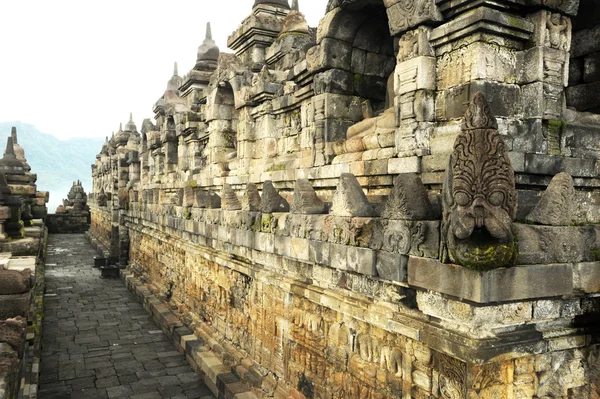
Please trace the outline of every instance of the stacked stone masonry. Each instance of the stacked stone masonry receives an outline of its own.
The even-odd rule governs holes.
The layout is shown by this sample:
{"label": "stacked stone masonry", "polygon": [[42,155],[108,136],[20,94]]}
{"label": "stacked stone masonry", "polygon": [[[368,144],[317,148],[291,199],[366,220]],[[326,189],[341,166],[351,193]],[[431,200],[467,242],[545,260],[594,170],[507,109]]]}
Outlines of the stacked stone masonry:
{"label": "stacked stone masonry", "polygon": [[[123,266],[126,284],[165,303],[204,344],[201,364],[213,365],[204,380],[216,381],[232,373],[255,397],[300,398],[591,398],[600,394],[598,327],[600,308],[600,189],[597,135],[600,130],[599,106],[581,106],[576,91],[594,77],[576,77],[576,64],[597,51],[580,38],[597,30],[593,0],[463,0],[330,0],[317,29],[308,26],[296,2],[256,0],[247,17],[227,40],[235,55],[218,51],[208,27],[194,68],[181,78],[176,67],[164,93],[153,105],[155,123],[146,118],[139,133],[132,119],[106,142],[92,167],[91,222],[88,238],[109,258]],[[226,393],[215,383],[216,395]]]}
{"label": "stacked stone masonry", "polygon": [[0,160],[0,399],[23,398],[36,398],[41,350],[41,327],[43,307],[44,277],[41,261],[44,251],[47,234],[44,222],[47,213],[46,204],[49,198],[48,192],[38,192],[36,185],[37,176],[33,173],[25,158],[24,149],[18,144],[17,129],[13,127],[3,156]]}
{"label": "stacked stone masonry", "polygon": [[72,234],[85,233],[89,228],[91,222],[89,208],[87,205],[87,195],[80,181],[74,182],[66,199],[63,200],[63,204],[58,206],[55,213],[47,216],[47,227],[50,234]]}

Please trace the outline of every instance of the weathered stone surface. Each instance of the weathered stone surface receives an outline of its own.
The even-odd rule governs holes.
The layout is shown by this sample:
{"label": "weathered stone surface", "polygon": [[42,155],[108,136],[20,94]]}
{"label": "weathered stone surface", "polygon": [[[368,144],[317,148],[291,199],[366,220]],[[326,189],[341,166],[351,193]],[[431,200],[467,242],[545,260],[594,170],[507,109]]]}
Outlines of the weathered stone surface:
{"label": "weathered stone surface", "polygon": [[274,187],[271,181],[268,180],[263,183],[263,190],[262,192],[260,209],[262,213],[289,212],[289,205],[287,201],[280,195]]}
{"label": "weathered stone surface", "polygon": [[375,209],[373,207],[369,202],[355,176],[351,174],[342,174],[338,182],[337,188],[333,196],[331,211],[330,213],[337,216],[371,217],[376,215]]}
{"label": "weathered stone surface", "polygon": [[26,317],[29,311],[31,296],[31,292],[25,292],[21,294],[4,295],[0,295],[0,320],[12,318],[19,316]]}
{"label": "weathered stone surface", "polygon": [[519,264],[538,264],[572,262],[583,262],[593,260],[596,253],[598,232],[596,226],[539,226],[517,223],[513,225],[519,237]]}
{"label": "weathered stone surface", "polygon": [[434,219],[436,216],[429,200],[428,195],[420,178],[416,173],[402,173],[394,178],[394,185],[382,212],[382,217],[388,219],[415,220],[427,220]]}
{"label": "weathered stone surface", "polygon": [[254,183],[250,183],[246,185],[246,189],[243,194],[241,199],[242,209],[243,210],[257,212],[255,211],[260,211],[261,201],[261,197],[257,187]]}
{"label": "weathered stone surface", "polygon": [[295,184],[293,200],[291,207],[291,211],[295,213],[310,214],[320,214],[326,212],[325,204],[320,199],[310,183],[307,179],[298,179]]}
{"label": "weathered stone surface", "polygon": [[461,134],[457,137],[446,173],[443,190],[443,221],[442,226],[443,258],[473,269],[484,270],[514,264],[516,255],[515,238],[512,229],[512,222],[516,216],[517,193],[515,188],[514,173],[508,157],[506,147],[503,140],[497,131],[497,122],[484,96],[478,92],[474,97],[465,115]]}
{"label": "weathered stone surface", "polygon": [[4,320],[0,320],[0,342],[6,343],[12,347],[15,350],[20,352],[25,342],[25,332],[27,325],[27,323],[25,319],[19,316],[18,317]]}
{"label": "weathered stone surface", "polygon": [[470,270],[453,264],[443,264],[434,259],[410,257],[408,263],[408,283],[423,288],[480,303],[486,303],[570,295],[573,291],[573,268],[571,264],[559,264],[535,265],[496,269],[485,271]]}
{"label": "weathered stone surface", "polygon": [[31,289],[31,270],[28,269],[21,271],[8,270],[0,269],[0,295],[21,294],[27,292]]}
{"label": "weathered stone surface", "polygon": [[526,220],[533,223],[545,225],[560,226],[569,226],[574,220],[576,208],[575,199],[575,192],[572,178],[568,173],[562,172],[554,177],[542,196],[540,200],[532,212],[527,216]]}
{"label": "weathered stone surface", "polygon": [[223,187],[221,197],[221,205],[222,209],[230,211],[241,210],[242,206],[234,190],[228,184],[224,184]]}
{"label": "weathered stone surface", "polygon": [[[592,10],[576,16],[577,0],[563,0],[331,0],[314,36],[297,9],[261,1],[228,40],[236,54],[222,53],[206,39],[198,55],[197,66],[182,78],[175,72],[153,110],[157,125],[147,124],[138,143],[127,128],[105,144],[93,168],[92,232],[95,242],[129,254],[128,285],[157,296],[145,303],[165,320],[168,309],[178,309],[200,340],[189,357],[215,387],[225,386],[231,374],[258,397],[294,398],[483,397],[586,396],[595,383],[586,380],[599,363],[589,331],[594,331],[593,313],[600,309],[596,271],[600,222],[598,116],[565,108],[574,105],[596,112],[594,87],[578,87],[596,83],[596,44],[575,38],[598,23]],[[539,198],[560,171],[571,174],[578,208],[568,225],[518,224],[532,212],[560,215]],[[239,192],[241,209],[232,211],[224,191],[221,204],[209,204],[210,192],[227,185]],[[5,185],[31,191],[26,174],[18,174]],[[118,209],[119,188],[129,191],[129,209]],[[117,245],[125,231],[129,231],[129,247]],[[107,206],[93,203],[104,189]],[[488,105],[478,97],[468,106],[477,91],[487,96]],[[570,373],[558,373],[551,367],[565,365]],[[237,391],[227,391],[215,396],[234,397]],[[568,47],[583,52],[573,59]],[[20,225],[11,220],[15,234]]]}

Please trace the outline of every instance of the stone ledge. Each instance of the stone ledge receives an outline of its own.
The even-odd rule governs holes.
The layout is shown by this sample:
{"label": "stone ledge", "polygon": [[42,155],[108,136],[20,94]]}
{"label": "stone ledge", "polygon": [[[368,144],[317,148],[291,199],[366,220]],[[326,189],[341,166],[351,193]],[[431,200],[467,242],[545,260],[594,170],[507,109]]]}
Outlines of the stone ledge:
{"label": "stone ledge", "polygon": [[[440,263],[437,259],[410,257],[408,261],[408,281],[409,285],[427,289],[478,303],[488,303],[554,297],[573,294],[574,288],[573,282],[574,264],[566,264],[530,265],[496,269],[488,271],[474,271],[457,265]],[[595,266],[600,269],[600,262]]]}
{"label": "stone ledge", "polygon": [[[238,370],[241,366],[234,368],[224,364],[225,357],[236,358],[235,354],[225,350],[211,335],[208,331],[209,327],[202,323],[197,327],[195,333],[183,325],[176,314],[171,311],[168,305],[153,295],[151,289],[146,286],[129,271],[121,270],[120,274],[122,280],[128,289],[135,295],[163,332],[172,339],[178,351],[183,354],[196,373],[202,377],[204,382],[211,390],[216,397],[225,397],[235,399],[257,399],[252,390],[246,384],[253,384],[252,380]],[[254,375],[252,366],[250,371],[246,370],[246,374]]]}

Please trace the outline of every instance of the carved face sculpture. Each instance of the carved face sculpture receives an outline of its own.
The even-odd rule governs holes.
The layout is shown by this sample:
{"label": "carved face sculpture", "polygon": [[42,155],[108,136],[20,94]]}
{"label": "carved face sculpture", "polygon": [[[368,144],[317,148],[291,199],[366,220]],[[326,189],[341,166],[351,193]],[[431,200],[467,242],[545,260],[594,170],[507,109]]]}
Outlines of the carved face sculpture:
{"label": "carved face sculpture", "polygon": [[484,270],[505,266],[509,263],[515,254],[514,236],[512,230],[512,222],[515,217],[517,196],[514,180],[514,172],[508,158],[504,142],[496,129],[496,122],[483,95],[479,92],[474,98],[466,114],[462,133],[457,137],[446,174],[443,199],[444,213],[443,233],[448,256],[451,261],[473,269]]}

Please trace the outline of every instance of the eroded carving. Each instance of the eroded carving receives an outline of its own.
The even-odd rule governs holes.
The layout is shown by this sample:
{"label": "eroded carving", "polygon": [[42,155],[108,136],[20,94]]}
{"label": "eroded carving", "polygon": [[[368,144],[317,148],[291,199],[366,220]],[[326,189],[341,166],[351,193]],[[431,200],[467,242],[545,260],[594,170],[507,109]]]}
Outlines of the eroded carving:
{"label": "eroded carving", "polygon": [[503,139],[496,130],[497,124],[482,93],[476,93],[466,113],[462,131],[456,139],[446,172],[443,190],[443,211],[442,240],[444,241],[442,258],[473,269],[485,270],[509,265],[516,259],[516,246],[512,226],[512,222],[516,215],[517,193],[515,187],[514,174]]}

